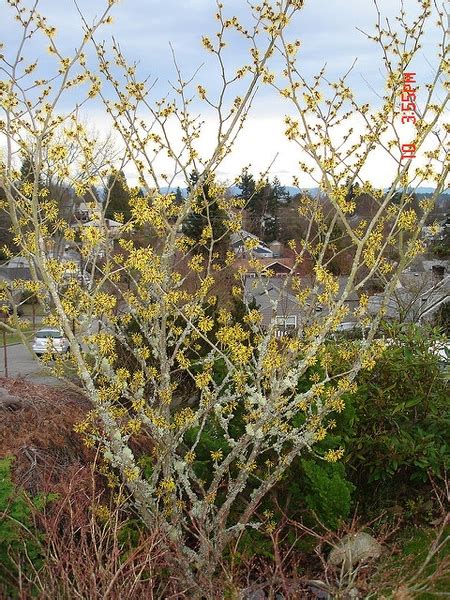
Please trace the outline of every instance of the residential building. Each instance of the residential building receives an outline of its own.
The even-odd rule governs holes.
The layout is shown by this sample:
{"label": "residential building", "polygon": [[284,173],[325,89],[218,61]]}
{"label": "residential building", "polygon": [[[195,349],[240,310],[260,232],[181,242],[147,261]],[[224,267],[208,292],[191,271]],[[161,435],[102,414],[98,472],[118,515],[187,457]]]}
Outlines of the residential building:
{"label": "residential building", "polygon": [[[261,325],[264,329],[275,323],[277,335],[281,336],[303,328],[318,320],[322,320],[330,313],[330,307],[322,305],[317,298],[321,290],[315,290],[303,305],[299,302],[288,278],[272,277],[247,277],[245,281],[245,296],[247,303],[254,301],[262,315]],[[345,297],[344,304],[348,309],[347,315],[338,330],[345,330],[355,328],[357,321],[353,311],[360,305],[357,293],[353,291]],[[342,298],[348,281],[347,277],[339,277],[339,290],[336,296],[336,302]],[[312,286],[313,281],[305,277],[304,286]]]}
{"label": "residential building", "polygon": [[419,323],[432,320],[437,311],[450,300],[450,280],[449,269],[450,261],[420,259],[403,272],[400,276],[396,288],[385,304],[383,292],[369,297],[369,313],[375,315],[384,306],[386,318],[403,322],[414,322]]}
{"label": "residential building", "polygon": [[[274,253],[270,248],[256,236],[244,230],[242,230],[236,233],[233,233],[230,237],[231,246],[236,255],[244,258],[253,256],[259,258],[274,258]],[[252,248],[248,250],[246,243],[252,243]]]}

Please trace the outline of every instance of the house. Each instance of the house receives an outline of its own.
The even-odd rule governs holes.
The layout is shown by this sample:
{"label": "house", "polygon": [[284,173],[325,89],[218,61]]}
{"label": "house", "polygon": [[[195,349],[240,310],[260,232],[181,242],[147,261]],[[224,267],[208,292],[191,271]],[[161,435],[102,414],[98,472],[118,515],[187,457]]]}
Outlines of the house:
{"label": "house", "polygon": [[272,251],[273,257],[281,257],[283,254],[283,250],[284,248],[282,243],[276,240],[272,241],[268,246],[271,251]]}
{"label": "house", "polygon": [[[31,263],[29,259],[23,256],[17,256],[12,258],[5,264],[0,267],[0,280],[13,280],[17,279],[26,280],[33,280],[31,268]],[[61,254],[54,251],[50,251],[46,253],[47,259],[56,260],[64,266],[64,277],[77,276],[81,277],[81,257],[79,253],[73,249],[65,251]],[[39,270],[37,274],[39,279]]]}
{"label": "house", "polygon": [[439,241],[441,241],[444,237],[445,228],[441,224],[437,230],[432,226],[427,226],[423,228],[422,233],[422,237],[425,241],[429,243]]}
{"label": "house", "polygon": [[[247,303],[255,302],[262,316],[261,327],[266,328],[275,322],[277,335],[279,337],[296,330],[300,330],[314,322],[323,320],[330,313],[330,307],[322,305],[317,298],[321,291],[320,288],[312,293],[305,303],[301,304],[297,298],[290,281],[284,278],[276,277],[246,277],[244,293]],[[354,328],[358,322],[353,312],[359,307],[359,299],[356,291],[352,291],[345,297],[344,304],[348,309],[345,321],[337,329],[342,331]],[[347,277],[339,277],[339,290],[336,296],[337,302],[342,298],[348,281]],[[313,281],[305,278],[305,285],[312,286]]]}
{"label": "house", "polygon": [[[259,258],[273,258],[274,254],[272,250],[256,236],[244,230],[231,234],[230,238],[231,246],[236,255],[243,257],[247,257],[251,256]],[[247,244],[252,246],[250,250],[247,245]]]}
{"label": "house", "polygon": [[90,227],[101,227],[105,226],[109,231],[116,231],[120,229],[123,225],[121,222],[115,221],[111,219],[106,218],[102,220],[100,219],[96,219],[85,222],[83,226]]}
{"label": "house", "polygon": [[77,207],[75,211],[75,218],[79,221],[83,223],[96,219],[100,218],[102,212],[101,205],[95,202],[81,202]]}
{"label": "house", "polygon": [[28,258],[19,255],[19,256],[12,257],[4,266],[5,267],[12,270],[19,269],[30,269],[30,262]]}
{"label": "house", "polygon": [[[299,275],[299,270],[294,258],[289,257],[287,258],[258,258],[257,263],[263,268],[266,273],[270,270],[270,276],[281,277],[289,275]],[[257,276],[254,263],[255,259],[239,258],[234,262],[234,267],[238,270],[242,268],[246,270],[246,277],[252,278]]]}
{"label": "house", "polygon": [[384,304],[385,316],[386,318],[403,322],[414,322],[419,323],[431,320],[441,306],[450,301],[450,276],[448,272],[448,261],[426,260],[419,260],[400,275],[396,288],[385,304],[383,292],[370,297],[368,308],[370,314],[377,314]]}
{"label": "house", "polygon": [[2,279],[9,280],[21,279],[22,280],[32,280],[33,278],[31,271],[31,265],[29,259],[23,256],[15,256],[8,261],[0,267],[0,275]]}
{"label": "house", "polygon": [[71,226],[76,229],[90,227],[99,228],[103,228],[107,231],[109,239],[115,239],[120,237],[123,224],[117,221],[111,219],[106,218],[102,219],[95,219],[82,223],[77,223]]}
{"label": "house", "polygon": [[255,302],[262,316],[261,326],[266,329],[275,320],[277,327],[277,335],[283,335],[298,328],[302,317],[303,311],[295,295],[277,278],[246,278],[244,291],[245,297],[247,303]]}
{"label": "house", "polygon": [[[15,304],[20,302],[21,294],[22,294],[21,290],[17,287],[15,287],[13,281],[15,278],[11,278],[8,273],[2,270],[4,268],[0,267],[0,289],[8,289],[12,297],[12,299]],[[0,301],[1,306],[3,301]],[[3,303],[7,305],[9,303],[5,302],[7,303]]]}

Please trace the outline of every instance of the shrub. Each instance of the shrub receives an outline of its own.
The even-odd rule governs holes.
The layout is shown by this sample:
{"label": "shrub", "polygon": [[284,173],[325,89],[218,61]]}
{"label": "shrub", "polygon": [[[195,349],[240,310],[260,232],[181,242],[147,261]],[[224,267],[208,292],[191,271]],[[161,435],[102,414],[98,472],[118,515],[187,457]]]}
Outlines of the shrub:
{"label": "shrub", "polygon": [[345,467],[342,463],[331,463],[318,459],[312,458],[296,461],[289,473],[286,483],[286,488],[289,495],[288,517],[298,517],[299,513],[306,514],[306,519],[313,522],[319,520],[326,528],[337,529],[343,521],[349,516],[351,508],[351,497],[355,486],[346,478]]}
{"label": "shrub", "polygon": [[412,325],[390,327],[386,333],[392,341],[371,372],[361,372],[358,379],[358,391],[347,399],[346,413],[349,417],[342,428],[334,432],[341,436],[345,444],[348,470],[358,487],[358,495],[362,501],[368,498],[373,501],[372,493],[376,490],[383,502],[393,502],[402,495],[409,495],[416,492],[416,485],[426,483],[429,473],[438,478],[443,475],[445,468],[450,462],[450,447],[448,435],[450,424],[447,383],[446,378],[438,359],[429,349],[440,336],[437,331]]}
{"label": "shrub", "polygon": [[307,507],[314,512],[322,523],[326,526],[333,529],[337,528],[341,522],[349,516],[351,505],[351,495],[354,487],[345,477],[345,467],[340,463],[319,463],[313,460],[301,460],[304,473],[305,489],[308,490],[305,499]]}
{"label": "shrub", "polygon": [[30,564],[38,568],[41,563],[42,555],[40,544],[40,537],[33,527],[33,519],[32,515],[33,509],[40,510],[55,496],[40,495],[31,500],[26,496],[22,490],[17,489],[11,478],[11,466],[13,459],[9,458],[0,459],[0,590],[14,595],[16,588],[15,584],[18,573],[16,559],[21,554],[26,555]]}

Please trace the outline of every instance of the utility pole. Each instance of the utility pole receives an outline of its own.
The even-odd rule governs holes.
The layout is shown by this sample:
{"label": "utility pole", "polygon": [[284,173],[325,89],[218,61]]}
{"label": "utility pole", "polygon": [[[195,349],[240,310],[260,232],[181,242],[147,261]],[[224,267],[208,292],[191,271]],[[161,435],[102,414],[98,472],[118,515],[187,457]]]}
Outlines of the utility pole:
{"label": "utility pole", "polygon": [[3,341],[4,359],[4,369],[5,377],[8,378],[8,366],[7,351],[6,336],[6,332],[4,328],[2,328]]}

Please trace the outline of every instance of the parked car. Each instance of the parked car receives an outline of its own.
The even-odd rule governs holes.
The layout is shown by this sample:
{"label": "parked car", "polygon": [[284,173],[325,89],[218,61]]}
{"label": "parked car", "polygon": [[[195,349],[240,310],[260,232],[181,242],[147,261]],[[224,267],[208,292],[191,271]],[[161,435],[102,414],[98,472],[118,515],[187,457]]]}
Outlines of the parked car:
{"label": "parked car", "polygon": [[450,343],[445,341],[436,341],[428,350],[437,357],[442,368],[449,368],[450,364]]}
{"label": "parked car", "polygon": [[36,332],[32,345],[32,349],[37,355],[41,355],[50,350],[51,351],[59,353],[66,353],[69,349],[69,343],[60,330],[52,328],[43,328]]}

